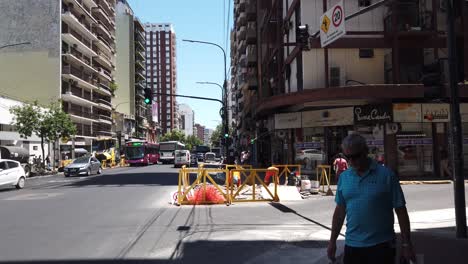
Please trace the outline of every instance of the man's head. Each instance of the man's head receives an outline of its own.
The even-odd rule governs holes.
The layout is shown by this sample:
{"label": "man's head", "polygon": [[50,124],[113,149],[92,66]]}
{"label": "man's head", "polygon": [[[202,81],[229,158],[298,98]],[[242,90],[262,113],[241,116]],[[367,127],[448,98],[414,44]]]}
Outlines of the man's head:
{"label": "man's head", "polygon": [[351,134],[344,138],[342,144],[343,152],[352,167],[359,171],[367,169],[368,163],[368,157],[367,159],[368,151],[368,147],[365,138],[358,134]]}

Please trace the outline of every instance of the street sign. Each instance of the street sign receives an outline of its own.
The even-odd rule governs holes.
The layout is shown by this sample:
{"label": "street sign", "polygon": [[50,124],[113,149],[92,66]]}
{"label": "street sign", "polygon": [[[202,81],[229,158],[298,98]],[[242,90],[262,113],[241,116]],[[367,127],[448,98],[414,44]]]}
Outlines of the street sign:
{"label": "street sign", "polygon": [[321,44],[322,48],[328,45],[341,37],[346,34],[345,23],[345,17],[343,4],[343,0],[340,1],[340,2],[331,8],[320,17],[320,36]]}

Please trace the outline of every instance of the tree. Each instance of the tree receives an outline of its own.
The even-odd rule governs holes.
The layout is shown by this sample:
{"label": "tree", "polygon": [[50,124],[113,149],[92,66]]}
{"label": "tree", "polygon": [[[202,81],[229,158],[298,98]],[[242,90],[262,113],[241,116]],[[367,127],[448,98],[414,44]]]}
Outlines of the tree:
{"label": "tree", "polygon": [[194,147],[198,145],[202,145],[203,143],[199,138],[194,135],[189,135],[191,136],[187,136],[185,141],[184,143],[186,146],[188,150],[192,150],[193,148]]}
{"label": "tree", "polygon": [[212,146],[219,146],[220,144],[220,140],[222,135],[224,134],[223,127],[220,123],[215,129],[212,134],[210,140]]}
{"label": "tree", "polygon": [[21,137],[26,139],[34,133],[41,138],[41,146],[43,161],[45,161],[45,153],[44,146],[45,142],[54,142],[60,138],[70,138],[76,134],[76,127],[71,120],[67,113],[63,112],[60,102],[53,102],[47,107],[41,107],[36,100],[35,102],[13,107],[9,111],[14,115],[12,123],[15,126]]}
{"label": "tree", "polygon": [[185,140],[185,135],[182,131],[175,129],[174,129],[162,136],[160,141],[162,142],[167,141],[177,141],[184,142]]}

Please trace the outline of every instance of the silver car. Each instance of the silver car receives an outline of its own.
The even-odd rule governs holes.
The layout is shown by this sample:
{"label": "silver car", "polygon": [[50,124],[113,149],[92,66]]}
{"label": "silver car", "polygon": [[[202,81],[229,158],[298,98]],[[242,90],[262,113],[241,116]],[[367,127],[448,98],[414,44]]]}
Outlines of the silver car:
{"label": "silver car", "polygon": [[88,176],[94,173],[100,174],[102,173],[102,169],[101,164],[95,157],[81,157],[76,159],[71,163],[64,168],[64,173],[65,177],[73,176],[77,176],[84,175]]}

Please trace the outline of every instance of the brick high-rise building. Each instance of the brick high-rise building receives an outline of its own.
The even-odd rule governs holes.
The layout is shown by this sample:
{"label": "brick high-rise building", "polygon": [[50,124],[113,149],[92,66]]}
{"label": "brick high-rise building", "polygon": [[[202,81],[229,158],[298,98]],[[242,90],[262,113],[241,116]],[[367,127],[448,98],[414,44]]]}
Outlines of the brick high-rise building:
{"label": "brick high-rise building", "polygon": [[145,23],[146,39],[146,71],[147,87],[160,94],[154,96],[154,100],[158,106],[158,118],[161,131],[164,134],[175,128],[177,123],[176,118],[176,98],[169,95],[176,94],[176,66],[175,33],[171,24],[167,23]]}

